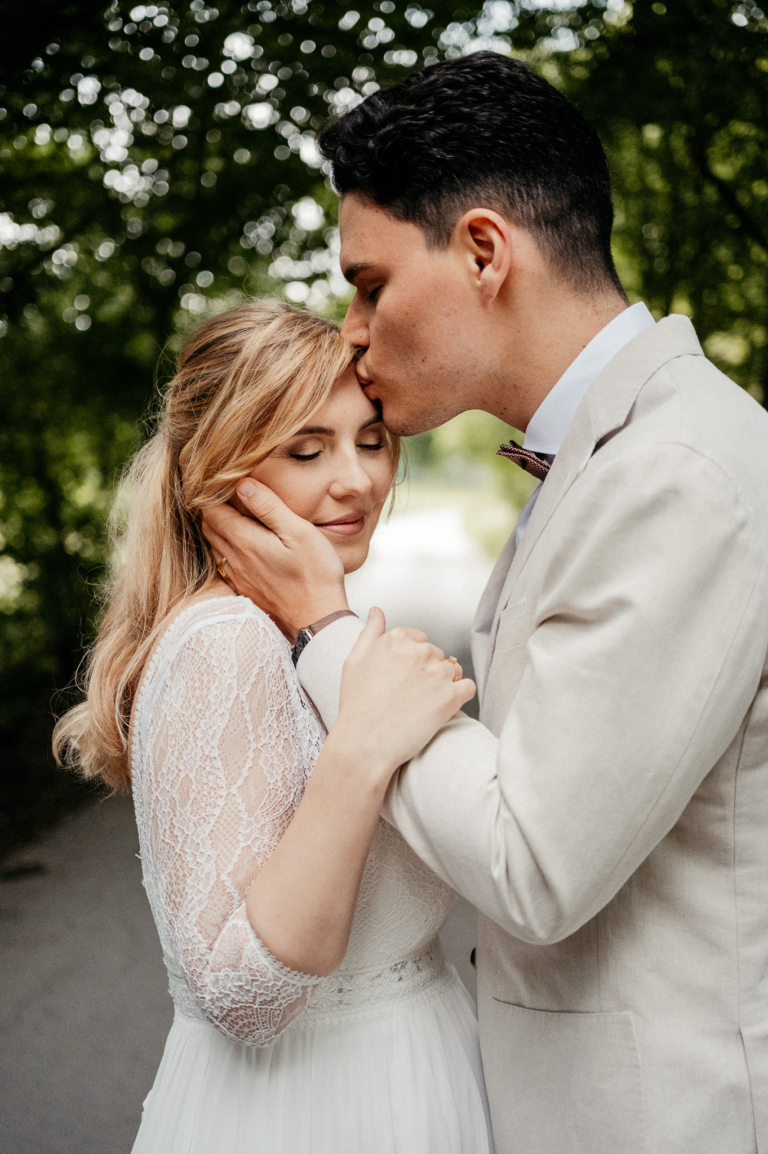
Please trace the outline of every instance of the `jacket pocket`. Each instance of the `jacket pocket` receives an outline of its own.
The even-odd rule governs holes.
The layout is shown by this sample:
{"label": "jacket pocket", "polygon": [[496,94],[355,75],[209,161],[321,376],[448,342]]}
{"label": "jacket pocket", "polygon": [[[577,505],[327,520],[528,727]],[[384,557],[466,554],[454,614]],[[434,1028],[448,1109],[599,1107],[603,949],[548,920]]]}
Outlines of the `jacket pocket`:
{"label": "jacket pocket", "polygon": [[494,1132],[498,1150],[526,1154],[643,1154],[645,1147],[642,1080],[632,1012],[598,1013],[563,1013],[529,1009],[491,998],[481,1008],[481,1040]]}

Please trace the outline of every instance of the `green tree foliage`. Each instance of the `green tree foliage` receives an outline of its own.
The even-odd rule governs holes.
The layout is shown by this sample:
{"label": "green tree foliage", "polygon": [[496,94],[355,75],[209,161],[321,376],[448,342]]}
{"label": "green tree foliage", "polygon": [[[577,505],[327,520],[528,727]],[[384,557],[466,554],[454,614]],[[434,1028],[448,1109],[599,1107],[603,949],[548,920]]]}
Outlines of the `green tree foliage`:
{"label": "green tree foliage", "polygon": [[383,0],[349,9],[330,3],[221,2],[218,9],[198,0],[172,6],[77,3],[21,7],[15,0],[0,7],[5,36],[0,44],[0,316],[3,414],[0,440],[0,740],[5,759],[0,784],[8,830],[27,832],[70,788],[40,760],[48,738],[51,694],[70,680],[93,622],[93,594],[105,564],[103,524],[117,472],[140,435],[158,359],[177,334],[207,311],[255,293],[284,290],[291,299],[333,311],[346,291],[336,267],[335,199],[312,141],[322,120],[428,61],[459,53],[468,33],[493,36],[493,23],[457,23],[453,4],[435,4],[436,12]]}
{"label": "green tree foliage", "polygon": [[768,199],[768,19],[752,1],[736,5],[727,0],[671,0],[665,3],[637,3],[630,19],[621,14],[610,35],[597,37],[563,57],[565,87],[599,128],[611,160],[618,210],[617,257],[626,286],[663,316],[673,310],[691,315],[711,357],[759,399],[768,399]]}
{"label": "green tree foliage", "polygon": [[[0,402],[0,747],[4,754],[0,788],[7,837],[29,834],[72,788],[45,763],[52,693],[70,680],[94,619],[94,592],[105,564],[104,522],[118,470],[141,435],[159,358],[205,311],[266,291],[339,315],[347,293],[337,269],[336,201],[313,141],[322,120],[426,64],[481,47],[516,53],[573,96],[594,120],[608,146],[618,194],[617,256],[628,287],[662,313],[673,307],[690,311],[712,354],[756,393],[765,372],[768,175],[765,170],[766,19],[753,5],[706,0],[630,6],[619,0],[584,3],[493,0],[461,7],[453,0],[357,2],[355,8],[317,0],[216,0],[153,5],[85,0],[0,1]],[[498,442],[495,422],[476,416],[458,442],[454,431],[422,439],[414,456],[425,463],[458,452],[478,460]]]}

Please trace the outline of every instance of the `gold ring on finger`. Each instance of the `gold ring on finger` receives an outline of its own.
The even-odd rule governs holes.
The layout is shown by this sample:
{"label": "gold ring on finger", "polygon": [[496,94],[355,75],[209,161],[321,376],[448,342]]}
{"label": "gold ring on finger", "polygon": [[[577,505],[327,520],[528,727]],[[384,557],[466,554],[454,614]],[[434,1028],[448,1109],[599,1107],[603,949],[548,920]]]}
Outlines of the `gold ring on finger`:
{"label": "gold ring on finger", "polygon": [[454,667],[454,671],[453,682],[456,682],[461,679],[462,672],[459,664],[457,660],[454,656],[449,656],[446,660],[451,663]]}

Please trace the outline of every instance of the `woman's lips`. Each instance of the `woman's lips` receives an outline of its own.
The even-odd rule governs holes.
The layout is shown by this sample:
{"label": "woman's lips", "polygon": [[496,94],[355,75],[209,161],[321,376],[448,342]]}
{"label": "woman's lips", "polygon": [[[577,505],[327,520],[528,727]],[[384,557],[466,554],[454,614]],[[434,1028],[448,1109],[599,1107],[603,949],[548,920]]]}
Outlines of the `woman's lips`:
{"label": "woman's lips", "polygon": [[317,526],[327,532],[343,536],[352,536],[358,534],[363,528],[365,524],[365,513],[354,513],[334,521],[325,523],[319,523]]}

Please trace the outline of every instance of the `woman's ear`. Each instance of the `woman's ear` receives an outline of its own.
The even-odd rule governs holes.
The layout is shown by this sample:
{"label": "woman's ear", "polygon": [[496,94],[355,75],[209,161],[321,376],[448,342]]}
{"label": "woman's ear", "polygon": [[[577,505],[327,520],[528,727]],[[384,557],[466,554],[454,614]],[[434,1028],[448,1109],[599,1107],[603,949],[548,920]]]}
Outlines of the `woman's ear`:
{"label": "woman's ear", "polygon": [[463,251],[469,273],[487,303],[491,303],[498,295],[513,265],[515,229],[503,216],[489,209],[471,209],[464,214],[455,226],[451,243],[460,246]]}

